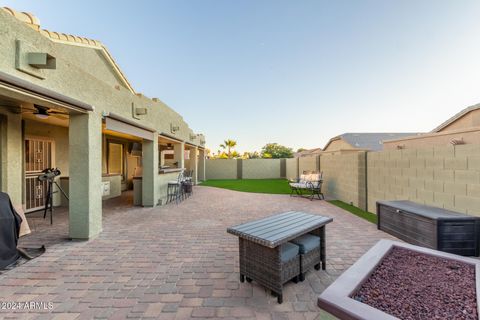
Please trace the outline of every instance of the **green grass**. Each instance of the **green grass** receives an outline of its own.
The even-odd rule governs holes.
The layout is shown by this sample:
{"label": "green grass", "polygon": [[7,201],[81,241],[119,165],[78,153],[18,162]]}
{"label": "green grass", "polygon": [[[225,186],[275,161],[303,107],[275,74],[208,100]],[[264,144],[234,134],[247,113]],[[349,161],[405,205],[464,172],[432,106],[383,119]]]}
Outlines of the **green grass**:
{"label": "green grass", "polygon": [[291,190],[288,183],[288,180],[284,179],[239,179],[241,180],[234,179],[229,180],[208,180],[201,183],[200,186],[206,186],[222,188],[238,191],[256,193],[279,194],[290,194]]}
{"label": "green grass", "polygon": [[[201,183],[200,186],[205,186],[221,188],[237,191],[256,193],[277,194],[290,194],[291,190],[288,183],[288,180],[284,179],[231,179],[227,180],[208,180]],[[364,211],[356,207],[338,200],[331,200],[330,203],[356,215],[366,220],[376,224],[377,222],[377,216],[372,213]]]}
{"label": "green grass", "polygon": [[354,214],[355,215],[375,224],[377,223],[377,215],[360,209],[359,208],[338,200],[331,200],[330,203],[341,208]]}

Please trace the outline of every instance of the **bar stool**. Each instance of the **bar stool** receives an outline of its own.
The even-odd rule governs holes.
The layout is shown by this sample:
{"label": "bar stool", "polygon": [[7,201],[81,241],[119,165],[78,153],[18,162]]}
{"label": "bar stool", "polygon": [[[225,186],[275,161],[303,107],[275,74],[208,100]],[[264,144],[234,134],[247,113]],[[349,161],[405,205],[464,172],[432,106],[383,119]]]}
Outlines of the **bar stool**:
{"label": "bar stool", "polygon": [[176,180],[169,181],[167,187],[167,203],[169,203],[175,200],[177,204],[179,201],[183,196],[183,184],[182,186],[183,178],[183,171],[181,171],[178,176]]}
{"label": "bar stool", "polygon": [[193,183],[192,178],[193,174],[193,170],[187,170],[184,175],[183,180],[183,186],[184,196],[185,198],[191,196],[193,192]]}

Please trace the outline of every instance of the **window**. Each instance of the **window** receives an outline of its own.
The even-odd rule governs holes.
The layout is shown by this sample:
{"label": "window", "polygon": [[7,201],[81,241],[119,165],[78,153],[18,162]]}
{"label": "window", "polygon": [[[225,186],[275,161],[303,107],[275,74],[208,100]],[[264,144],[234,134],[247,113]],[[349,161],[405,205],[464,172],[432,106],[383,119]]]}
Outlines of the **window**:
{"label": "window", "polygon": [[123,149],[123,145],[118,143],[109,142],[108,145],[108,159],[107,166],[108,174],[119,174],[123,175],[124,171],[124,161],[123,157],[124,153]]}

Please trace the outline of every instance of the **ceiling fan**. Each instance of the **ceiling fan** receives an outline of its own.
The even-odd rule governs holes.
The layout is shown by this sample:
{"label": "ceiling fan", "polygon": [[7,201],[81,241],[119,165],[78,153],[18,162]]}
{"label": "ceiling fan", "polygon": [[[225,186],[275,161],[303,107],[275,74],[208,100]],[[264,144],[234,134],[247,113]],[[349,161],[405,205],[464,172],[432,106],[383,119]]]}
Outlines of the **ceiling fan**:
{"label": "ceiling fan", "polygon": [[50,108],[34,104],[34,109],[27,109],[26,108],[24,112],[21,113],[30,113],[36,116],[37,118],[42,119],[46,119],[50,117],[51,116],[60,119],[64,120],[68,120],[67,113],[50,109]]}

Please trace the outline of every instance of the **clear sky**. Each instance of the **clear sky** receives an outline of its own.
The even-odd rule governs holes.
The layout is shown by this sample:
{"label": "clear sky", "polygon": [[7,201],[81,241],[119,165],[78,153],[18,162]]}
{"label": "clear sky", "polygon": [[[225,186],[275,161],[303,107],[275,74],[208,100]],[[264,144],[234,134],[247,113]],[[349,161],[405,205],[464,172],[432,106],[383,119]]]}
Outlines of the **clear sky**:
{"label": "clear sky", "polygon": [[107,46],[135,89],[150,97],[158,97],[181,114],[194,130],[206,134],[208,147],[215,152],[225,138],[237,139],[239,151],[258,150],[267,142],[277,142],[296,149],[300,147],[323,147],[330,137],[346,132],[410,132],[429,131],[465,107],[480,102],[480,1],[454,0],[413,0],[343,1],[222,0],[120,1],[9,0],[0,2],[15,9],[34,13],[40,20],[43,28],[100,40]]}

